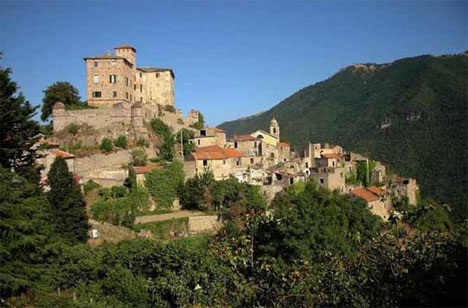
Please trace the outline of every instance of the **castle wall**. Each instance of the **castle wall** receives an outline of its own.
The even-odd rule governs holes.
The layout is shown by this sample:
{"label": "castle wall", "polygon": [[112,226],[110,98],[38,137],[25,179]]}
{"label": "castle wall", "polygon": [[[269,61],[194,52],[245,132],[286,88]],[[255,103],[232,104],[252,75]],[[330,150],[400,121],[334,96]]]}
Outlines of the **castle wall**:
{"label": "castle wall", "polygon": [[160,71],[156,72],[143,72],[142,76],[142,88],[136,88],[135,95],[137,99],[142,99],[146,103],[156,105],[156,104],[163,105],[167,105],[174,106],[174,80],[172,76],[171,71]]}

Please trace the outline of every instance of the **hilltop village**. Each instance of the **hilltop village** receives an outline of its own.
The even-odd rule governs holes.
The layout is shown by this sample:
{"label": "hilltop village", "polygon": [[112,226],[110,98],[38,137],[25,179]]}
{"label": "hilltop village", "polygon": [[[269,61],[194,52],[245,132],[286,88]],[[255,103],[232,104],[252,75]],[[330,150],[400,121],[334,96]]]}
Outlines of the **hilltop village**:
{"label": "hilltop village", "polygon": [[[175,144],[176,159],[182,162],[186,180],[210,171],[216,180],[233,179],[260,187],[267,200],[271,201],[278,192],[289,186],[313,179],[318,185],[341,194],[351,194],[366,201],[371,211],[386,220],[392,215],[394,201],[407,197],[409,204],[417,204],[419,190],[416,180],[388,174],[385,166],[357,153],[349,152],[337,145],[308,142],[308,147],[294,148],[285,140],[281,139],[280,123],[276,118],[271,119],[269,131],[259,129],[249,134],[229,136],[222,130],[216,127],[199,127],[202,118],[198,110],[192,110],[185,116],[175,107],[174,90],[175,75],[172,69],[155,67],[136,67],[136,49],[128,44],[115,47],[115,53],[85,57],[87,84],[88,109],[68,110],[63,103],[57,102],[53,108],[53,135],[48,138],[41,138],[34,146],[37,151],[37,162],[43,167],[42,180],[46,186],[47,174],[56,156],[63,157],[79,183],[84,185],[91,180],[103,187],[122,186],[128,176],[128,166],[132,161],[131,149],[142,147],[149,158],[158,158],[159,153],[156,145],[162,141],[151,132],[150,122],[154,119],[159,119],[169,127],[175,135],[183,130],[191,132],[190,143],[194,150],[187,154],[180,144]],[[104,153],[98,149],[104,138],[116,139],[124,135],[128,146]],[[134,167],[138,182],[144,184],[145,175],[159,168],[164,168],[164,163],[150,162],[142,166]],[[183,208],[184,204],[175,203],[175,207]]]}

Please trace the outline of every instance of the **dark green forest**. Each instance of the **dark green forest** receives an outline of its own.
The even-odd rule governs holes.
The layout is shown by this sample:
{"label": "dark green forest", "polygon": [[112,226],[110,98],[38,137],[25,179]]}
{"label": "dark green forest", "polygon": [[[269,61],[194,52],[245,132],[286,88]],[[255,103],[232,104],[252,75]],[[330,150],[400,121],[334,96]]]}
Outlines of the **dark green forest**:
{"label": "dark green forest", "polygon": [[[347,150],[369,155],[372,159],[380,161],[400,175],[418,178],[423,198],[431,198],[451,205],[453,209],[452,215],[458,219],[467,217],[468,194],[467,190],[468,152],[467,75],[468,53],[455,55],[437,56],[424,55],[412,58],[401,59],[388,64],[368,64],[348,66],[326,80],[307,87],[295,93],[264,113],[246,118],[224,123],[218,126],[231,134],[239,134],[252,132],[259,128],[268,129],[270,121],[273,116],[277,119],[280,125],[282,138],[298,146],[306,145],[309,141],[342,145]],[[381,128],[381,124],[391,124],[385,128]]]}

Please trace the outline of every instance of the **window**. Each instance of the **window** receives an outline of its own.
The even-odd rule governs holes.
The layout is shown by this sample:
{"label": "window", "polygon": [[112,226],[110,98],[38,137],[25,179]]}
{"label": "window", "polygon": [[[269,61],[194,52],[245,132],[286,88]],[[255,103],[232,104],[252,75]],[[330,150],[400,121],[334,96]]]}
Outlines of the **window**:
{"label": "window", "polygon": [[92,97],[95,98],[100,98],[101,96],[101,92],[99,91],[93,91],[92,93]]}
{"label": "window", "polygon": [[343,173],[340,173],[340,177],[343,178]]}
{"label": "window", "polygon": [[207,166],[208,164],[207,160],[203,160],[203,166]]}
{"label": "window", "polygon": [[226,160],[223,160],[223,165],[227,164],[226,163]]}
{"label": "window", "polygon": [[130,98],[129,97],[129,95],[127,91],[126,93],[126,99]]}
{"label": "window", "polygon": [[335,161],[332,161],[332,165],[334,168],[335,164]]}
{"label": "window", "polygon": [[99,83],[99,77],[96,73],[93,77],[93,83],[95,84]]}
{"label": "window", "polygon": [[309,168],[308,162],[305,163],[306,168]]}
{"label": "window", "polygon": [[140,102],[143,102],[143,97],[140,97]]}
{"label": "window", "polygon": [[112,85],[113,84],[117,83],[117,75],[109,75],[109,81]]}
{"label": "window", "polygon": [[112,91],[112,97],[115,98],[117,97],[117,91]]}
{"label": "window", "polygon": [[111,61],[111,66],[115,67],[116,65],[116,61],[114,60]]}
{"label": "window", "polygon": [[250,158],[250,164],[254,164],[254,159],[252,158]]}
{"label": "window", "polygon": [[137,87],[135,83],[134,85],[134,90],[136,90],[136,86]]}
{"label": "window", "polygon": [[273,133],[276,134],[276,128],[273,128]]}
{"label": "window", "polygon": [[197,142],[198,145],[202,144],[200,143],[200,139],[198,139]]}
{"label": "window", "polygon": [[236,141],[234,144],[234,148],[238,148],[238,143]]}
{"label": "window", "polygon": [[94,67],[98,67],[98,61],[94,61]]}
{"label": "window", "polygon": [[142,92],[142,85],[140,83],[140,92]]}
{"label": "window", "polygon": [[324,185],[322,184],[324,184],[324,179],[322,178],[320,178],[320,184]]}
{"label": "window", "polygon": [[140,72],[139,76],[140,74],[140,78],[142,78],[142,72]]}
{"label": "window", "polygon": [[200,136],[206,136],[206,130],[200,130]]}
{"label": "window", "polygon": [[159,79],[159,73],[157,71],[155,75],[157,79],[158,77]]}
{"label": "window", "polygon": [[129,81],[128,77],[125,77],[125,82],[126,86],[129,86]]}
{"label": "window", "polygon": [[239,166],[240,166],[240,160],[239,158],[236,162],[236,165]]}

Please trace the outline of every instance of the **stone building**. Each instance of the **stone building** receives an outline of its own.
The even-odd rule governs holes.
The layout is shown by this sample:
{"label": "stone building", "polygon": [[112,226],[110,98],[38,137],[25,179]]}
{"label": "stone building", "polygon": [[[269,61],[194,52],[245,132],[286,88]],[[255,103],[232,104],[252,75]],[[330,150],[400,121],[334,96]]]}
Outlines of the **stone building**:
{"label": "stone building", "polygon": [[223,148],[226,146],[226,132],[216,127],[206,127],[199,130],[196,130],[194,134],[194,138],[189,141],[194,144],[198,147],[204,147],[214,145],[220,146],[218,147]]}
{"label": "stone building", "polygon": [[228,178],[233,174],[240,172],[244,172],[247,167],[242,165],[242,153],[232,148],[222,148],[217,145],[212,145],[210,146],[200,147],[194,152],[185,157],[184,164],[184,170],[187,178],[202,174],[205,172],[209,171],[213,172],[214,177],[216,180],[220,180]]}
{"label": "stone building", "polygon": [[113,55],[109,53],[97,56],[85,57],[87,80],[87,93],[88,103],[90,106],[105,107],[109,107],[119,103],[129,103],[140,102],[145,104],[174,106],[174,73],[171,69],[152,67],[136,67],[136,49],[128,45],[121,45],[114,48],[115,52]]}
{"label": "stone building", "polygon": [[367,188],[358,188],[351,191],[351,194],[362,199],[366,201],[372,213],[379,216],[386,221],[390,216],[390,212],[392,208],[390,200],[387,195],[386,191],[376,186],[372,186]]}

